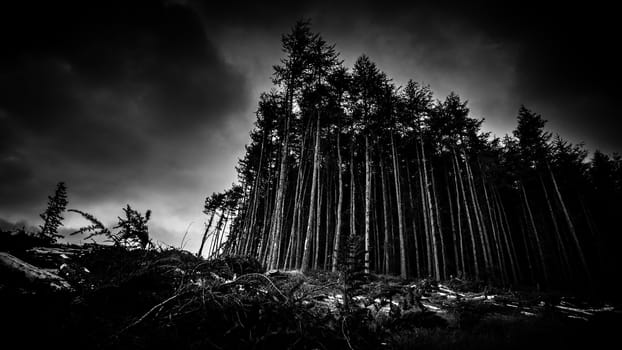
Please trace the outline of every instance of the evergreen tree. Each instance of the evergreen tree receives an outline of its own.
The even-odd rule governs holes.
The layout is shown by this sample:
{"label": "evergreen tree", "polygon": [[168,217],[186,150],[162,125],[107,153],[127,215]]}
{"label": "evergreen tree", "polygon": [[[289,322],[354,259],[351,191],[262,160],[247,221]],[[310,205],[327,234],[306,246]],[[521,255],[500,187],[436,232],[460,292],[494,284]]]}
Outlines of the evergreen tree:
{"label": "evergreen tree", "polygon": [[[255,127],[245,154],[237,166],[241,190],[236,205],[205,206],[211,222],[220,213],[209,252],[220,251],[220,242],[227,241],[223,252],[254,255],[269,268],[329,268],[335,271],[348,252],[343,242],[359,237],[364,249],[363,268],[366,273],[398,274],[402,277],[429,277],[440,280],[456,275],[507,284],[536,283],[551,286],[582,278],[575,266],[581,267],[587,277],[592,271],[597,248],[608,236],[598,232],[610,229],[621,206],[622,170],[620,156],[609,157],[597,152],[589,165],[582,145],[572,145],[545,130],[546,120],[523,106],[518,111],[517,128],[500,140],[481,130],[483,119],[473,118],[467,103],[454,93],[436,101],[429,87],[410,80],[404,87],[396,87],[370,58],[362,54],[349,71],[338,59],[338,53],[317,34],[313,33],[308,22],[298,22],[282,40],[284,57],[275,69],[273,90],[260,96]],[[207,225],[205,240],[212,225]]]}
{"label": "evergreen tree", "polygon": [[118,217],[118,223],[114,228],[119,230],[117,234],[118,240],[128,245],[137,245],[145,249],[150,243],[148,228],[147,223],[150,219],[151,215],[151,211],[147,210],[144,216],[139,212],[135,210],[128,204],[123,210],[125,217]]}

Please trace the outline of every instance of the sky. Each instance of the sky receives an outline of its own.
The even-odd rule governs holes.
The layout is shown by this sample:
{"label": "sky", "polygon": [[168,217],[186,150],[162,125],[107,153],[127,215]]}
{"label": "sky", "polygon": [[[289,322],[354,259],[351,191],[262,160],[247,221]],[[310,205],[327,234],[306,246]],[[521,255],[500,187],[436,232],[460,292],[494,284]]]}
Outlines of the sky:
{"label": "sky", "polygon": [[[595,1],[558,3],[494,1],[374,2],[367,1],[233,2],[154,0],[134,1],[96,0],[76,2],[2,2],[0,9],[0,226],[36,226],[56,183],[63,180],[68,186],[69,207],[92,213],[106,224],[113,224],[127,203],[142,212],[152,209],[150,231],[154,239],[179,248],[186,231],[185,249],[196,251],[206,218],[201,212],[206,195],[223,190],[236,181],[235,165],[242,154],[254,121],[259,94],[271,88],[270,77],[282,54],[280,39],[299,19],[311,19],[312,29],[334,45],[349,68],[359,55],[366,54],[399,85],[411,78],[430,86],[439,100],[453,91],[469,102],[472,116],[485,119],[483,129],[501,137],[513,129],[521,103],[548,119],[548,129],[575,143],[584,142],[588,150],[622,151],[622,121],[617,101],[620,91],[620,55],[616,11]],[[65,230],[86,224],[77,214],[65,214]]]}

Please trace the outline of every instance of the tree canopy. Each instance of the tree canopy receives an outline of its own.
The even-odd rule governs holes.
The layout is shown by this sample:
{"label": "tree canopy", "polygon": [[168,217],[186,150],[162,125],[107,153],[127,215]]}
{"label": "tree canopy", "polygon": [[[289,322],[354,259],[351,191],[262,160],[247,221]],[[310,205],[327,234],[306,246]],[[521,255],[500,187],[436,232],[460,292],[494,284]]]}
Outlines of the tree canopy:
{"label": "tree canopy", "polygon": [[[583,146],[572,144],[547,130],[544,117],[521,105],[517,113],[517,125],[510,135],[495,139],[482,130],[483,119],[473,117],[466,101],[453,92],[443,99],[435,99],[429,86],[411,80],[404,86],[396,86],[368,55],[359,56],[351,70],[344,66],[334,46],[312,31],[310,23],[301,21],[282,37],[283,59],[274,67],[273,88],[259,97],[256,122],[244,155],[238,166],[239,186],[206,198],[205,213],[210,217],[203,240],[212,237],[210,252],[255,256],[269,268],[333,269],[348,256],[347,242],[362,238],[365,272],[443,279],[458,276],[490,280],[506,284],[535,284],[564,287],[578,281],[595,282],[603,279],[619,259],[614,248],[621,240],[612,228],[622,204],[622,165],[620,155],[609,156],[597,151],[590,161]],[[218,225],[211,226],[217,212]],[[231,220],[228,231],[222,226]]]}

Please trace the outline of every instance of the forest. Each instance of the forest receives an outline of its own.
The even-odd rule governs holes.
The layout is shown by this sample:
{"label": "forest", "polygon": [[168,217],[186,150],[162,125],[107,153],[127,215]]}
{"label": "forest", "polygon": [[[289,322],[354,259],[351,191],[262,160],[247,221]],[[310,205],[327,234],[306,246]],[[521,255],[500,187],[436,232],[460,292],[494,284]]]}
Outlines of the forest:
{"label": "forest", "polygon": [[[271,90],[261,94],[249,143],[236,168],[238,179],[229,189],[207,196],[203,209],[205,222],[198,251],[184,250],[188,229],[177,247],[154,241],[148,226],[153,213],[124,206],[115,226],[82,210],[68,207],[71,197],[64,182],[59,182],[44,211],[40,227],[0,229],[0,298],[2,341],[26,348],[57,347],[67,349],[457,349],[533,349],[605,347],[616,341],[622,318],[616,279],[621,261],[618,217],[622,209],[622,156],[595,151],[590,154],[583,144],[574,144],[548,130],[543,116],[525,106],[517,106],[516,127],[501,139],[484,131],[484,120],[471,115],[467,101],[452,93],[443,98],[435,97],[430,86],[411,80],[400,87],[364,54],[348,69],[334,46],[315,33],[308,21],[298,21],[282,39],[282,59],[274,68]],[[70,244],[61,230],[66,211],[79,215],[89,224],[69,234],[82,238],[80,244]]]}
{"label": "forest", "polygon": [[547,130],[544,117],[522,105],[517,112],[517,124],[511,134],[498,138],[482,130],[483,119],[472,118],[467,102],[454,93],[438,100],[428,86],[411,80],[404,86],[397,86],[367,55],[361,55],[350,69],[344,66],[335,48],[312,30],[308,22],[300,21],[282,39],[283,58],[274,68],[272,89],[260,95],[255,122],[245,154],[237,166],[239,185],[206,198],[204,211],[208,218],[200,254],[207,240],[209,252],[254,256],[269,269],[335,270],[356,251],[363,252],[362,268],[365,272],[442,280],[457,276],[509,285],[530,285],[544,287],[594,286],[615,274],[620,261],[615,248],[621,243],[615,223],[622,204],[622,160],[619,154],[607,155],[597,150],[590,159],[583,144],[573,144]]}

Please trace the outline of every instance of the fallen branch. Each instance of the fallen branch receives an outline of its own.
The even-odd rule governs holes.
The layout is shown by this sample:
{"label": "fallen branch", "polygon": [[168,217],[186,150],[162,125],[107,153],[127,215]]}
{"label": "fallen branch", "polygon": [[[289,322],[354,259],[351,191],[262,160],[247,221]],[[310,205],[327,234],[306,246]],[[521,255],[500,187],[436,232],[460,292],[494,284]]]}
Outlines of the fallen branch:
{"label": "fallen branch", "polygon": [[123,333],[129,329],[137,325],[147,318],[149,315],[166,304],[182,295],[184,293],[178,293],[166,299],[160,303],[154,306],[148,311],[139,318],[139,319],[127,326],[119,332],[119,334]]}
{"label": "fallen branch", "polygon": [[282,296],[286,301],[289,300],[288,297],[284,295],[282,291],[277,287],[271,279],[266,276],[262,274],[256,273],[250,273],[238,277],[234,280],[230,282],[226,282],[220,286],[226,286],[235,284],[239,284],[243,279],[247,279],[251,277],[260,277],[268,281],[272,288]]}
{"label": "fallen branch", "polygon": [[59,248],[53,247],[33,247],[35,248],[28,249],[26,253],[43,256],[63,256],[61,255],[71,256],[84,251],[83,249],[72,248],[68,247]]}
{"label": "fallen branch", "polygon": [[341,328],[342,334],[344,337],[350,350],[354,350],[350,342],[350,340],[346,333],[344,325],[345,325],[345,318],[343,318],[341,324]]}

